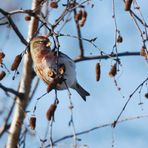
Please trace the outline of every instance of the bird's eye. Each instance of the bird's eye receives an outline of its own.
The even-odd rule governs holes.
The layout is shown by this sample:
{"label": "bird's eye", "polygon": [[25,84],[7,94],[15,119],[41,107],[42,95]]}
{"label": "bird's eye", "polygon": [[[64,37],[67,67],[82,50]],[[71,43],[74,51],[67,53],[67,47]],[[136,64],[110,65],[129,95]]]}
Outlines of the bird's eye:
{"label": "bird's eye", "polygon": [[46,44],[46,41],[44,40],[40,40],[42,41],[35,41],[33,44],[33,48],[35,48],[39,46],[39,45]]}
{"label": "bird's eye", "polygon": [[37,43],[41,44],[45,41],[40,41]]}

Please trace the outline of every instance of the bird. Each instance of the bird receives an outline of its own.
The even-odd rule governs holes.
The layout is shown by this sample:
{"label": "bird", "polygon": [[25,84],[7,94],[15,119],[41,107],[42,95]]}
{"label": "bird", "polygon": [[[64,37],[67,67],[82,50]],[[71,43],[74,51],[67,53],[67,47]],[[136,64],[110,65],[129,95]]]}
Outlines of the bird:
{"label": "bird", "polygon": [[76,67],[75,63],[70,57],[63,53],[59,51],[52,50],[51,47],[51,43],[48,37],[46,36],[35,36],[30,42],[30,51],[33,62],[34,68],[34,70],[38,77],[43,80],[46,84],[50,86],[56,80],[58,80],[55,87],[58,90],[63,90],[71,88],[77,91],[77,92],[82,98],[85,102],[87,96],[90,96],[89,92],[86,91],[78,82],[76,76]]}

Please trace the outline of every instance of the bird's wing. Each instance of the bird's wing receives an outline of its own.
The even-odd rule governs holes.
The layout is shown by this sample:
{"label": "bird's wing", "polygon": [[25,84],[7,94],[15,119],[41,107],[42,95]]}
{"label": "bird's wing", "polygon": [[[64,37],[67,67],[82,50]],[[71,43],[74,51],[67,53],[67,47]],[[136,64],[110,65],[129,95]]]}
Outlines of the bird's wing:
{"label": "bird's wing", "polygon": [[75,64],[73,60],[65,54],[61,52],[59,52],[59,59],[61,62],[66,63],[71,67],[74,69],[75,69]]}

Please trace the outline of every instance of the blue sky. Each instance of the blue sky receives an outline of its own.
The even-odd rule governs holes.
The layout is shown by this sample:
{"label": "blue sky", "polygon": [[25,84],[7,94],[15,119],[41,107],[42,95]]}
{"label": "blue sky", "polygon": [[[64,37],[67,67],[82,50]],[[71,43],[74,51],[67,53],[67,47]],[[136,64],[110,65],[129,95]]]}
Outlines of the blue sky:
{"label": "blue sky", "polygon": [[[95,82],[95,65],[99,60],[81,62],[76,64],[77,78],[81,85],[90,92],[90,96],[85,103],[74,90],[70,90],[72,94],[71,98],[74,106],[73,113],[74,111],[74,120],[77,133],[78,132],[100,125],[113,122],[117,117],[129,96],[134,90],[147,76],[147,64],[143,57],[123,57],[121,60],[122,66],[119,73],[116,78],[119,86],[121,87],[120,93],[115,86],[113,79],[108,76],[109,70],[113,61],[109,60],[101,60],[101,78],[99,82]],[[99,147],[108,148],[112,147],[113,136],[114,138],[114,147],[117,148],[146,148],[148,144],[147,137],[148,139],[148,118],[130,121],[120,124],[114,129],[110,127],[99,129],[79,137],[83,140],[78,144],[87,144],[91,148],[97,148]],[[88,38],[98,37],[96,42],[97,46],[107,53],[111,52],[114,42],[114,30],[115,32],[114,23],[112,17],[112,2],[104,0],[96,1],[93,2],[95,4],[93,9],[89,6],[85,9],[88,13],[88,17],[85,25],[82,29],[83,37]],[[142,45],[141,39],[139,33],[136,28],[128,13],[124,11],[123,1],[116,1],[116,13],[118,26],[123,37],[123,43],[117,47],[119,52],[130,51],[139,51]],[[53,138],[57,139],[61,137],[72,133],[72,128],[67,126],[70,119],[69,103],[67,91],[58,91],[58,97],[60,101],[55,114],[55,122],[53,128]],[[36,112],[37,121],[36,136],[27,136],[27,148],[34,146],[39,147],[39,137],[43,138],[46,130],[47,121],[45,115],[48,108],[54,99],[54,91],[47,95],[39,101]],[[6,53],[6,57],[4,61],[9,68],[15,56],[15,55],[21,53],[24,48],[25,48],[12,30],[0,26],[0,32],[1,30],[0,39],[1,37],[0,48]],[[148,114],[148,100],[144,99],[144,94],[148,91],[144,85],[141,95],[141,99],[144,104],[141,106],[138,105],[140,98],[138,93],[135,94],[129,103],[121,118],[121,119],[142,115]],[[64,37],[60,37],[60,43],[61,45],[60,50],[68,55],[72,58],[75,58],[79,53],[77,40],[72,38]],[[30,9],[30,0],[21,3],[17,0],[18,4],[14,4],[14,0],[6,0],[0,7],[9,9],[11,4],[13,9],[20,9],[18,8]],[[27,110],[32,110],[38,97],[45,93],[46,89],[46,85],[42,81],[40,84],[32,101]],[[23,33],[26,38],[27,36],[28,22],[24,22],[24,15],[14,18],[19,28]],[[14,73],[10,73],[2,82],[3,84],[17,89],[18,82],[21,77],[19,74],[14,81],[11,80]],[[88,43],[84,41],[84,47],[87,55],[94,55],[99,54],[98,50]],[[67,24],[61,33],[76,35],[74,22],[73,22]],[[147,8],[148,2],[139,2],[146,21],[148,20]],[[55,12],[51,12],[51,21],[58,15],[59,11],[55,9]],[[24,122],[27,126],[30,114],[28,114]],[[6,110],[9,109],[9,106],[12,101],[7,99],[8,106],[6,106]],[[71,140],[61,142],[68,144],[74,142]],[[5,94],[1,91],[0,91],[1,98]],[[4,145],[4,142],[0,140],[0,144]],[[62,148],[69,148],[69,146],[62,146]],[[6,136],[2,137],[5,141]],[[21,65],[19,71],[21,72]],[[122,97],[124,94],[125,98]]]}

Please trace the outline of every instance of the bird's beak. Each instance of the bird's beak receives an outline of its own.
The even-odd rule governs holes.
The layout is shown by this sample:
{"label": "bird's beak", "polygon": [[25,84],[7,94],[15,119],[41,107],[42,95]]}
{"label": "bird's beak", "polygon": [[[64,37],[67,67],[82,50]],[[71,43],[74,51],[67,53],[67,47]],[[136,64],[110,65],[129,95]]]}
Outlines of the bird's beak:
{"label": "bird's beak", "polygon": [[51,43],[49,40],[46,45],[46,47],[48,47],[52,44]]}

